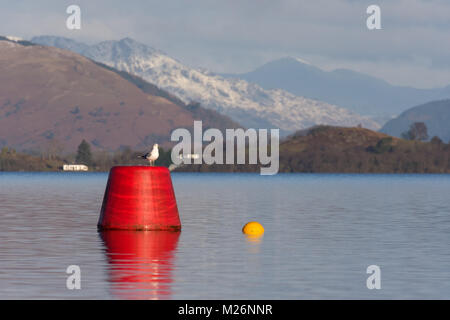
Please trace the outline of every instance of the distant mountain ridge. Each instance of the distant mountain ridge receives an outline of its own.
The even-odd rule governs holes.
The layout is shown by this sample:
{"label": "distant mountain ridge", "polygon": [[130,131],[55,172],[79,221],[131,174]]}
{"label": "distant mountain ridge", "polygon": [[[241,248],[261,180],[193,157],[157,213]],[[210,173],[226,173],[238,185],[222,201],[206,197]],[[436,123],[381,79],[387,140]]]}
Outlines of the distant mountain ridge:
{"label": "distant mountain ridge", "polygon": [[288,134],[297,130],[319,124],[324,124],[346,126],[355,126],[359,124],[365,127],[373,129],[379,129],[379,125],[370,119],[331,104],[298,96],[283,90],[277,89],[265,90],[258,85],[239,79],[229,79],[203,71],[187,67],[176,60],[157,50],[129,38],[118,41],[106,41],[90,46],[69,39],[49,36],[33,37],[32,42],[74,51],[91,59],[113,67],[139,76],[178,97],[185,103],[196,101],[206,108],[215,110],[228,116],[246,127],[263,128],[280,128],[283,134]]}
{"label": "distant mountain ridge", "polygon": [[447,143],[450,142],[450,99],[435,101],[431,102],[411,108],[404,112],[398,117],[386,123],[380,131],[396,137],[400,137],[405,132],[409,130],[410,125],[416,122],[424,122],[428,129],[428,133],[430,140],[433,136],[437,136]]}
{"label": "distant mountain ridge", "polygon": [[434,100],[450,98],[450,86],[436,89],[418,89],[410,87],[394,86],[383,80],[361,73],[346,69],[338,69],[331,71],[326,71],[292,57],[287,57],[267,63],[251,72],[240,74],[225,74],[224,77],[242,79],[258,84],[265,89],[280,88],[293,94],[315,99],[338,105],[360,114],[381,117],[388,117],[397,115],[414,105],[425,103]]}

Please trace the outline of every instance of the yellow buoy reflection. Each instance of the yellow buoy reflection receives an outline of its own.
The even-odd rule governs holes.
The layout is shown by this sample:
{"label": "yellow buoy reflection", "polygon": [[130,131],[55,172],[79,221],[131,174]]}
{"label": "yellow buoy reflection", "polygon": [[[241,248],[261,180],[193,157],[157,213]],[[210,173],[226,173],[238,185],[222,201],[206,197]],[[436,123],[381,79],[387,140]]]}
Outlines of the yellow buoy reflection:
{"label": "yellow buoy reflection", "polygon": [[260,243],[263,237],[262,235],[254,236],[256,235],[246,235],[246,238],[248,242],[253,243]]}

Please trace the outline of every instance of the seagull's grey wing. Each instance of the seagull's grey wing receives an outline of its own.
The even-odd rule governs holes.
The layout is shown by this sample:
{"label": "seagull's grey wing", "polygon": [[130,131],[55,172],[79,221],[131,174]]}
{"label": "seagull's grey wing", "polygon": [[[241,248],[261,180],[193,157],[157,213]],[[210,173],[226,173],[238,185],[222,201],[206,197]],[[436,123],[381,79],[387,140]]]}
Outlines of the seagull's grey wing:
{"label": "seagull's grey wing", "polygon": [[150,153],[147,153],[143,155],[139,155],[138,157],[140,158],[147,159],[149,157]]}

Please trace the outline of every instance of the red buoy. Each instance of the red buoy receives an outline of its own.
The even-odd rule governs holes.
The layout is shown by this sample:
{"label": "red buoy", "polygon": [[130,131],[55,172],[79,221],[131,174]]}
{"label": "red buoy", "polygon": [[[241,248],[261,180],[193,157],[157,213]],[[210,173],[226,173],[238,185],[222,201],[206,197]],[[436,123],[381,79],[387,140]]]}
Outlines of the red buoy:
{"label": "red buoy", "polygon": [[98,224],[99,230],[171,230],[176,231],[181,229],[181,225],[169,170],[164,167],[134,166],[116,166],[111,169],[108,180]]}

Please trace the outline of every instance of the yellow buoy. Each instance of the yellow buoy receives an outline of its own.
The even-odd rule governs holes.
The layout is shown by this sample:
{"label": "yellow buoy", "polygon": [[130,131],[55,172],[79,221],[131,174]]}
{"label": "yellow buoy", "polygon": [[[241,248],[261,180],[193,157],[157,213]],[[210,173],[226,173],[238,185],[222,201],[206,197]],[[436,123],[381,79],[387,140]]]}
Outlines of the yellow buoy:
{"label": "yellow buoy", "polygon": [[249,222],[243,227],[242,232],[247,235],[255,236],[259,236],[263,234],[264,234],[264,230],[263,226],[259,223],[255,221],[251,221],[253,222]]}

